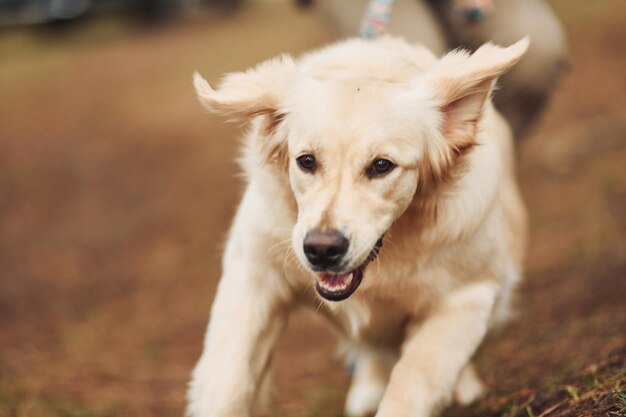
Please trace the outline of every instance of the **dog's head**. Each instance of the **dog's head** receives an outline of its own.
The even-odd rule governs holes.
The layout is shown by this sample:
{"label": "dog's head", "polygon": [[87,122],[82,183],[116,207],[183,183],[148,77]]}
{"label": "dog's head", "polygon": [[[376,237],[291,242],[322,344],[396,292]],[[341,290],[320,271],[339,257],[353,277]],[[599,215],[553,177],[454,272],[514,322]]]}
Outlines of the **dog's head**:
{"label": "dog's head", "polygon": [[486,44],[473,54],[455,50],[439,60],[423,48],[411,46],[400,40],[386,38],[376,41],[350,40],[306,56],[297,63],[285,56],[264,63],[249,71],[228,75],[216,91],[198,75],[194,76],[195,87],[203,104],[213,111],[225,112],[240,117],[260,117],[258,155],[260,163],[272,165],[288,178],[298,207],[298,218],[292,234],[293,248],[301,262],[315,274],[317,292],[324,298],[337,301],[349,297],[360,283],[368,263],[375,258],[382,244],[384,234],[419,194],[426,193],[449,176],[463,155],[476,144],[476,133],[496,78],[517,62],[527,49],[529,42],[525,39],[507,48]]}

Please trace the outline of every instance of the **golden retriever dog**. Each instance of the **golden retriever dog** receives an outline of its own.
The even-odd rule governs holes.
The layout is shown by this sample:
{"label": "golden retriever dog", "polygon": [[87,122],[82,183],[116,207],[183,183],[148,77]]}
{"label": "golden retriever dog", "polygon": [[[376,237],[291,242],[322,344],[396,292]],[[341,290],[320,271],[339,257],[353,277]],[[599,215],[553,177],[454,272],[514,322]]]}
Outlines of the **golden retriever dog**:
{"label": "golden retriever dog", "polygon": [[512,291],[520,275],[526,235],[525,212],[514,177],[511,132],[490,101],[497,77],[512,67],[528,49],[527,38],[505,49],[488,43],[472,54],[455,50],[439,59],[426,49],[388,36],[371,42],[354,38],[309,54],[296,61],[286,55],[263,63],[249,71],[229,74],[215,90],[197,73],[193,78],[200,101],[210,110],[251,121],[241,160],[248,184],[232,226],[223,258],[223,273],[211,313],[202,356],[194,370],[189,390],[188,417],[251,417],[266,390],[271,354],[291,311],[302,304],[315,309],[336,327],[354,365],[353,381],[346,398],[347,416],[408,417],[433,416],[452,400],[467,404],[482,394],[482,386],[470,361],[488,330],[506,314]]}

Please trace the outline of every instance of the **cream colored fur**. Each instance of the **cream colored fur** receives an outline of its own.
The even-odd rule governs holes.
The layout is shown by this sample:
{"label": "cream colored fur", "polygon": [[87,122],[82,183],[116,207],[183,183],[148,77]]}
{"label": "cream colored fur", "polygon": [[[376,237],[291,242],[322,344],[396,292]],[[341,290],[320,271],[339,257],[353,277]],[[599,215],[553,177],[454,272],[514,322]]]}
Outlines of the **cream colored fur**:
{"label": "cream colored fur", "polygon": [[[246,138],[242,162],[248,184],[230,232],[223,259],[223,273],[212,309],[203,353],[191,377],[187,415],[194,417],[245,417],[253,415],[268,370],[273,347],[292,310],[300,304],[315,308],[337,328],[355,366],[354,380],[348,394],[346,412],[349,416],[406,417],[431,417],[453,399],[468,404],[483,392],[470,360],[491,326],[506,314],[511,292],[519,278],[525,243],[525,212],[515,183],[510,130],[489,102],[496,78],[513,66],[527,50],[527,39],[505,49],[487,44],[472,55],[457,50],[439,59],[425,49],[391,37],[375,41],[349,40],[294,60],[287,56],[271,60],[245,73],[229,74],[216,91],[196,73],[194,80],[199,99],[208,109],[251,120],[251,129]],[[341,230],[350,241],[346,269],[355,268],[365,260],[378,238],[385,235],[382,253],[366,270],[361,286],[346,301],[332,302],[320,299],[312,286],[318,276],[309,269],[302,247],[304,234],[312,228]],[[397,166],[385,176],[370,178],[364,172],[375,158],[386,158]],[[314,174],[301,171],[295,159],[304,154],[315,154],[319,167]]]}

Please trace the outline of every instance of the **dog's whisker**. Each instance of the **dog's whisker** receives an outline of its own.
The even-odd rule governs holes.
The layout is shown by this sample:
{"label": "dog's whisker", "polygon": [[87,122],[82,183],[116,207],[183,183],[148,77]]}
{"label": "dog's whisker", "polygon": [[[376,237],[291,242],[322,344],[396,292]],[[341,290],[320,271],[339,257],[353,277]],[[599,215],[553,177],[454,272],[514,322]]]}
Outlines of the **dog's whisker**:
{"label": "dog's whisker", "polygon": [[[290,245],[287,249],[286,255],[283,262],[283,273],[286,277],[287,273],[287,265],[291,263],[292,261],[296,259],[296,256],[291,246]],[[296,267],[300,266],[299,262],[295,262]]]}
{"label": "dog's whisker", "polygon": [[291,239],[292,238],[287,238],[289,239],[282,240],[268,248],[265,253],[264,256],[266,256],[274,249],[286,244],[290,243]]}
{"label": "dog's whisker", "polygon": [[[320,303],[321,304],[323,304],[322,300],[320,300],[316,295],[315,283],[311,282],[310,283],[306,285],[304,291],[305,295],[312,295],[314,299]],[[316,312],[318,312],[322,305],[318,305]]]}
{"label": "dog's whisker", "polygon": [[[318,313],[321,309],[323,307],[324,303],[323,301],[318,299],[318,305],[315,311],[315,313]],[[312,287],[314,287],[313,285]]]}
{"label": "dog's whisker", "polygon": [[391,259],[387,253],[382,253],[378,255],[387,262],[392,262]]}
{"label": "dog's whisker", "polygon": [[[374,260],[376,261],[377,269],[376,277],[377,279],[380,274],[381,266],[380,268],[381,261],[379,257],[378,257]],[[378,254],[381,255],[382,257],[382,254]]]}
{"label": "dog's whisker", "polygon": [[386,246],[396,247],[396,245],[393,238],[390,234],[391,233],[387,233],[385,236],[385,240],[384,241]]}
{"label": "dog's whisker", "polygon": [[301,264],[301,263],[297,261],[297,256],[291,247],[289,249],[286,255],[286,260],[287,258],[288,262],[293,262],[295,265],[295,267],[303,271],[307,271]]}

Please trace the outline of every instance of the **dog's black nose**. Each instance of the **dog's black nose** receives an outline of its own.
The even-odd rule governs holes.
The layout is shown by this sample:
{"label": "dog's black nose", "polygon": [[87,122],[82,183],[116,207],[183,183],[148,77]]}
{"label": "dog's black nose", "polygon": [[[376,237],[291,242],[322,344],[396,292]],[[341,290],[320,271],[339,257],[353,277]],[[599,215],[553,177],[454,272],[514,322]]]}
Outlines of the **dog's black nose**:
{"label": "dog's black nose", "polygon": [[349,240],[342,234],[336,230],[326,231],[322,231],[317,229],[313,229],[306,234],[303,243],[304,252],[313,269],[320,270],[324,270],[331,269],[338,266],[349,248]]}

